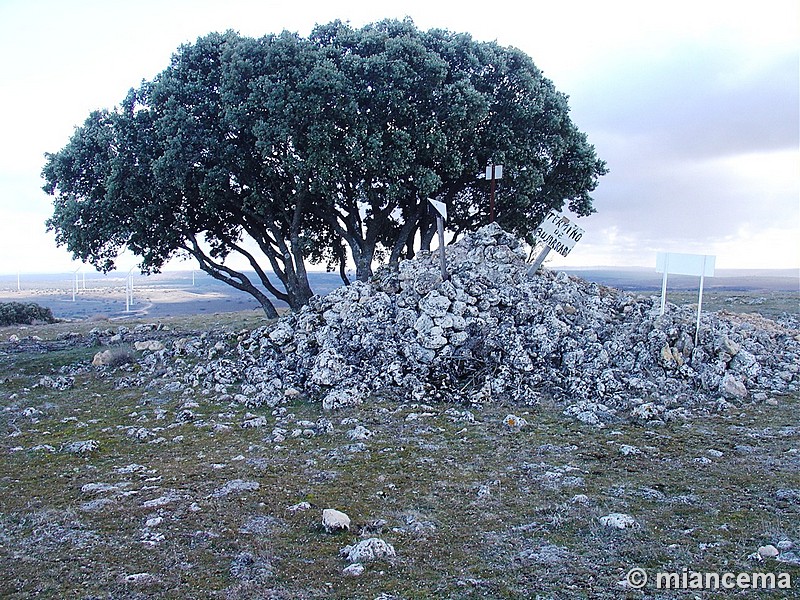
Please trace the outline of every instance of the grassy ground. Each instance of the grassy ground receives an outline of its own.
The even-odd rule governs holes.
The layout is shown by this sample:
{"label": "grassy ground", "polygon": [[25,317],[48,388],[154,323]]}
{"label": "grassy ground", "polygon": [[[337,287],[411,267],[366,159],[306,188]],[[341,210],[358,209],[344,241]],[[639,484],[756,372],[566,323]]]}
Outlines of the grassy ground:
{"label": "grassy ground", "polygon": [[[548,402],[526,407],[497,404],[480,407],[411,404],[399,398],[325,414],[319,405],[300,399],[278,412],[215,402],[195,388],[171,392],[165,385],[130,385],[139,372],[136,364],[106,371],[88,366],[97,348],[69,345],[14,352],[0,346],[0,432],[4,433],[0,466],[0,588],[1,598],[416,598],[690,598],[683,592],[657,590],[652,584],[639,592],[618,585],[632,567],[641,567],[653,576],[657,571],[788,572],[795,589],[763,593],[770,598],[797,597],[800,567],[772,560],[760,562],[748,557],[762,545],[791,541],[800,555],[800,397],[779,397],[768,403],[744,403],[733,410],[653,428],[623,423],[598,431],[564,417],[559,406]],[[167,335],[176,337],[209,330],[232,346],[236,332],[263,324],[257,312],[170,320]],[[395,546],[397,557],[369,564],[361,577],[345,576],[339,550],[359,539],[359,531],[382,538]],[[67,338],[69,332],[107,325],[94,323],[3,330],[0,337],[37,335],[45,342]],[[323,508],[344,510],[354,520],[351,532],[327,535],[319,524]],[[632,515],[635,527],[617,531],[600,526],[599,517],[616,512]],[[502,423],[509,412],[525,418],[528,425],[514,432]],[[66,377],[67,389],[37,385],[43,375]],[[69,451],[71,442],[95,440],[97,448],[84,452]],[[367,440],[353,440],[347,435],[359,424],[373,433]],[[316,433],[320,418],[331,420],[333,431]],[[305,500],[311,509],[293,512],[287,508]],[[259,415],[265,418],[261,427],[242,427]],[[692,596],[714,598],[720,593],[697,591]],[[283,440],[274,437],[273,427],[284,429]]]}

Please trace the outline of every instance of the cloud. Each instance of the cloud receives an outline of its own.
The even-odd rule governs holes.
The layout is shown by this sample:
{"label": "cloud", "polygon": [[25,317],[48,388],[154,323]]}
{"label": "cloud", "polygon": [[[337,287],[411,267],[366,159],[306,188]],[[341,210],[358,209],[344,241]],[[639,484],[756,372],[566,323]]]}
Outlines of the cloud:
{"label": "cloud", "polygon": [[759,59],[746,57],[731,49],[696,47],[677,48],[672,52],[645,60],[635,57],[616,63],[603,73],[602,79],[595,78],[583,83],[573,95],[570,102],[575,117],[583,127],[591,131],[635,138],[638,145],[666,157],[703,157],[797,148],[799,140],[797,118],[800,107],[800,80],[796,53]]}

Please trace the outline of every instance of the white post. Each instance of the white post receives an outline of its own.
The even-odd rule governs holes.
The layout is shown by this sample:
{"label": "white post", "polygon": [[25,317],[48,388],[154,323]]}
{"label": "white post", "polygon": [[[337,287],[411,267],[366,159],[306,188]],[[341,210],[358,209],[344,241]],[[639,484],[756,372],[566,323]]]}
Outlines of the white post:
{"label": "white post", "polygon": [[192,272],[192,286],[195,286],[195,270],[193,267]]}
{"label": "white post", "polygon": [[439,238],[439,247],[440,263],[441,273],[443,281],[448,280],[448,275],[446,265],[444,234],[444,227],[443,223],[444,221],[441,215],[437,215],[437,226]]}
{"label": "white post", "polygon": [[18,270],[17,279],[17,291],[19,292],[21,291],[20,282],[20,273]]}
{"label": "white post", "polygon": [[540,253],[528,271],[528,276],[534,276],[548,255],[551,248],[547,244]]}
{"label": "white post", "polygon": [[131,268],[128,273],[126,280],[126,312],[130,312],[130,306],[134,304],[133,292],[133,288],[132,273],[133,268]]}
{"label": "white post", "polygon": [[701,273],[700,280],[700,284],[698,302],[697,316],[696,327],[696,332],[694,342],[695,346],[697,346],[699,335],[700,322],[702,303],[702,299],[704,284],[704,278],[706,267],[706,261],[708,257],[704,256],[703,261],[703,269]]}
{"label": "white post", "polygon": [[664,271],[662,283],[662,295],[661,300],[660,315],[664,315],[665,312],[666,296],[667,283],[669,267],[669,254],[667,254],[664,259]]}

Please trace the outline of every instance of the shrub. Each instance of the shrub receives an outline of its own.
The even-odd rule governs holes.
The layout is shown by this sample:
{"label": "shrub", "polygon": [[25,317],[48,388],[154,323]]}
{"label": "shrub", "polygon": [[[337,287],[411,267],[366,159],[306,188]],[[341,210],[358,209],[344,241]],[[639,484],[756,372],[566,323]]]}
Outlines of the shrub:
{"label": "shrub", "polygon": [[0,326],[28,324],[29,325],[38,322],[52,323],[56,322],[51,310],[34,303],[24,303],[14,302],[6,303],[0,303]]}

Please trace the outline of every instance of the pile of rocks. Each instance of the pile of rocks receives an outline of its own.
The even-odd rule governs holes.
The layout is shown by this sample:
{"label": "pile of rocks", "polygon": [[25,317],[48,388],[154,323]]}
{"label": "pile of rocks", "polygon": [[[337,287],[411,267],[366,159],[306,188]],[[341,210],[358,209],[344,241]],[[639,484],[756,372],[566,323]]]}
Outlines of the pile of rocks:
{"label": "pile of rocks", "polygon": [[[600,424],[626,414],[646,421],[667,419],[694,407],[712,407],[742,398],[766,399],[771,395],[795,391],[799,388],[800,338],[797,321],[788,316],[784,323],[717,313],[702,314],[698,344],[694,342],[696,310],[673,305],[661,316],[659,298],[638,296],[548,270],[529,276],[523,244],[493,223],[446,248],[449,279],[442,280],[437,257],[423,252],[415,259],[402,262],[398,271],[380,270],[371,283],[356,283],[312,300],[307,307],[251,334],[237,346],[236,372],[245,382],[237,399],[251,405],[277,405],[288,396],[303,394],[320,400],[326,409],[357,404],[374,395],[389,395],[415,401],[440,400],[477,403],[501,400],[534,404],[543,394],[565,403],[566,411],[585,421]],[[231,361],[217,365],[228,374]],[[212,375],[216,365],[203,367]]]}

